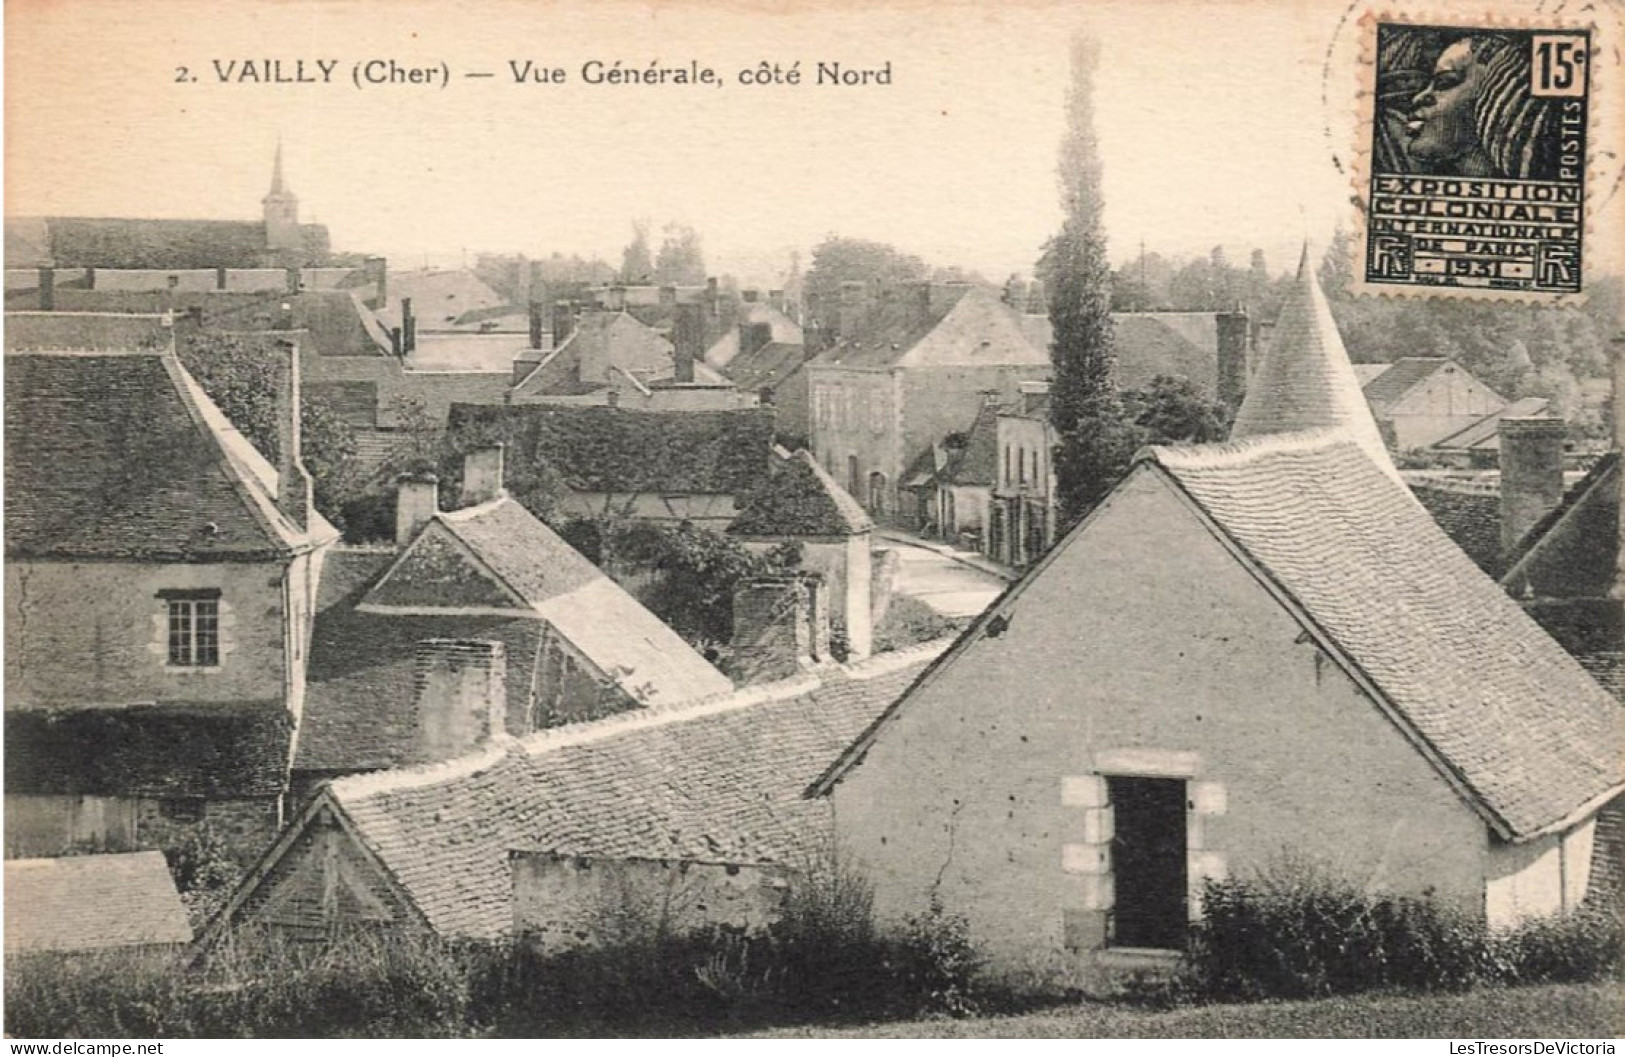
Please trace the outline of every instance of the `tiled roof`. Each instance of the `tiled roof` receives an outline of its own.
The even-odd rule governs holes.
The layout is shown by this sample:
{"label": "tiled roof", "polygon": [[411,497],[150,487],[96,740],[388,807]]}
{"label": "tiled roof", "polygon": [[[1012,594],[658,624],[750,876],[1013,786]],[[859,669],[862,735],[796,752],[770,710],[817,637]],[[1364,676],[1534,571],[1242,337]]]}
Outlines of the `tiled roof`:
{"label": "tiled roof", "polygon": [[810,453],[802,450],[784,459],[775,459],[765,482],[751,494],[728,530],[730,534],[763,537],[794,536],[847,536],[871,530],[874,526],[866,511],[817,462]]}
{"label": "tiled roof", "polygon": [[187,916],[161,851],[45,859],[7,859],[4,866],[5,953],[98,950],[125,947],[187,944],[193,939]]}
{"label": "tiled roof", "polygon": [[672,343],[626,312],[599,311],[584,314],[577,322],[575,330],[542,365],[528,374],[514,390],[515,395],[573,395],[597,390],[608,384],[615,370],[627,371],[641,378],[670,376],[674,366]]}
{"label": "tiled roof", "polygon": [[1528,532],[1503,567],[1507,570],[1502,583],[1515,598],[1530,593],[1538,597],[1607,598],[1617,570],[1621,515],[1620,454],[1612,451],[1597,462],[1582,480],[1568,491],[1559,505],[1545,515]]}
{"label": "tiled roof", "polygon": [[1199,388],[1208,399],[1216,397],[1218,381],[1218,316],[1210,312],[1113,313],[1113,346],[1116,362],[1113,375],[1121,388],[1147,388],[1157,376],[1171,376],[1187,379]]}
{"label": "tiled roof", "polygon": [[997,437],[997,419],[1000,409],[993,402],[984,402],[966,435],[965,445],[950,456],[948,464],[939,476],[943,483],[959,485],[992,485],[996,483],[999,465],[999,455]]}
{"label": "tiled roof", "polygon": [[722,494],[743,495],[760,481],[771,457],[774,423],[772,408],[682,412],[645,412],[604,406],[580,407],[539,404],[500,407],[457,403],[450,408],[447,437],[458,451],[499,440],[506,443],[512,490],[522,475],[554,475],[573,491],[670,495]]}
{"label": "tiled roof", "polygon": [[1263,360],[1248,380],[1246,395],[1238,411],[1229,437],[1234,440],[1284,433],[1328,429],[1344,430],[1363,447],[1375,464],[1398,479],[1376,424],[1360,388],[1329,307],[1312,270],[1306,244],[1294,285],[1286,297]]}
{"label": "tiled roof", "polygon": [[1432,447],[1436,449],[1465,450],[1470,449],[1497,450],[1499,425],[1503,418],[1518,418],[1544,416],[1547,412],[1551,401],[1543,397],[1526,397],[1515,401],[1500,410],[1490,414],[1452,435],[1434,443]]}
{"label": "tiled roof", "polygon": [[547,622],[594,666],[641,703],[683,700],[727,689],[732,684],[675,633],[554,532],[512,499],[503,498],[464,510],[437,514],[366,596],[362,606],[411,609],[427,616],[437,610],[473,607],[511,611]]}
{"label": "tiled roof", "polygon": [[307,536],[275,509],[275,473],[230,424],[168,351],[87,355],[7,353],[5,395],[6,553],[10,557],[199,561],[263,560],[284,555],[332,531],[320,519]]}
{"label": "tiled roof", "polygon": [[673,709],[639,712],[537,734],[484,754],[434,767],[340,779],[328,793],[366,844],[441,936],[496,939],[513,927],[509,851],[525,849],[599,858],[688,858],[714,862],[794,864],[829,836],[828,804],[802,800],[801,791],[823,766],[898,694],[941,647],[939,643],[852,666],[749,689]]}
{"label": "tiled roof", "polygon": [[230,799],[276,796],[285,788],[293,734],[292,718],[280,700],[263,702],[189,704],[176,702],[97,708],[7,708],[4,719],[5,790],[11,794]]}
{"label": "tiled roof", "polygon": [[1441,758],[1505,837],[1529,837],[1559,822],[1625,780],[1625,710],[1490,579],[1480,574],[1413,501],[1345,436],[1320,434],[1216,446],[1153,449],[1145,457],[1166,470],[1228,536],[1279,586],[1394,710],[1401,725]]}
{"label": "tiled roof", "polygon": [[1453,487],[1445,481],[1410,480],[1409,485],[1412,493],[1445,534],[1487,575],[1498,576],[1502,568],[1500,499],[1497,491],[1471,490]]}

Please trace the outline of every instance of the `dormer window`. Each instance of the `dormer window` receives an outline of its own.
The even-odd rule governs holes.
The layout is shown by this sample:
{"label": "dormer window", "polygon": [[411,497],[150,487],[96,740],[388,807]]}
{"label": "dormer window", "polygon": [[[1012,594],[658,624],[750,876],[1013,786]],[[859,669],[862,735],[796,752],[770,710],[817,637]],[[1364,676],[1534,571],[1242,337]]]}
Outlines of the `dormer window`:
{"label": "dormer window", "polygon": [[173,668],[214,668],[220,665],[220,592],[217,588],[204,590],[162,591],[159,595],[167,607],[167,664]]}

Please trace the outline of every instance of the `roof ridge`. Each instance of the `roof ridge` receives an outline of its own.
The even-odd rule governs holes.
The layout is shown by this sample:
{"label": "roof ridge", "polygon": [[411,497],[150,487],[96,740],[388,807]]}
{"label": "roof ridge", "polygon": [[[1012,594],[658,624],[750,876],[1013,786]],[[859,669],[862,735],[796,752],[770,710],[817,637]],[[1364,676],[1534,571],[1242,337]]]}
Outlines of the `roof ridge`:
{"label": "roof ridge", "polygon": [[1342,444],[1360,446],[1358,440],[1345,429],[1338,427],[1285,433],[1259,434],[1218,443],[1155,445],[1147,446],[1135,454],[1134,462],[1153,462],[1169,469],[1223,468],[1237,465],[1268,454],[1318,450]]}
{"label": "roof ridge", "polygon": [[479,751],[451,760],[349,776],[334,781],[329,788],[338,801],[425,787],[447,780],[474,775],[512,755],[535,756],[566,748],[594,743],[626,734],[723,714],[758,705],[794,699],[824,687],[836,676],[859,682],[879,678],[940,653],[951,644],[952,639],[938,639],[901,650],[871,656],[855,663],[828,666],[767,683],[737,688],[671,706],[618,713],[598,720],[551,728],[515,738],[496,739]]}

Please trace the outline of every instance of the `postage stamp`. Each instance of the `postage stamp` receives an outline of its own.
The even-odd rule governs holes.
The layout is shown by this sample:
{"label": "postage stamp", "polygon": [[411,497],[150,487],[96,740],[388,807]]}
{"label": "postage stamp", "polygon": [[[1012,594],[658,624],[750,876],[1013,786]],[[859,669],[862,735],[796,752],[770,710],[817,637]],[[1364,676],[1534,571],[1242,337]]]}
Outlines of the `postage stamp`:
{"label": "postage stamp", "polygon": [[1368,169],[1363,194],[1362,280],[1369,292],[1470,293],[1524,299],[1556,299],[1581,293],[1586,219],[1587,138],[1595,42],[1593,29],[1414,24],[1373,17],[1366,22],[1368,94],[1359,135],[1369,137]]}

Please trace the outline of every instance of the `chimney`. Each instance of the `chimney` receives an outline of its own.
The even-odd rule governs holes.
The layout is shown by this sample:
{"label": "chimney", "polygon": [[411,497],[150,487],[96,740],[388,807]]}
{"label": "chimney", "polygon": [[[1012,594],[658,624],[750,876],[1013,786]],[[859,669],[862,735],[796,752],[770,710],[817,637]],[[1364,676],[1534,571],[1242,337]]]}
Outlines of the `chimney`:
{"label": "chimney", "polygon": [[573,302],[561,300],[554,303],[552,311],[552,341],[554,349],[562,346],[575,332],[576,312]]}
{"label": "chimney", "polygon": [[860,324],[869,307],[869,285],[861,280],[844,280],[840,285],[836,327],[836,343],[851,340],[857,332]]}
{"label": "chimney", "polygon": [[505,446],[499,442],[471,450],[464,456],[463,479],[459,506],[465,507],[480,504],[506,495],[504,479]]}
{"label": "chimney", "polygon": [[1502,418],[1499,423],[1501,552],[1503,559],[1509,557],[1531,528],[1547,513],[1560,503],[1564,494],[1563,459],[1566,422],[1559,418]]}
{"label": "chimney", "polygon": [[1250,331],[1250,322],[1245,312],[1219,313],[1216,318],[1217,336],[1216,392],[1219,400],[1233,411],[1239,407],[1245,395],[1248,372],[1248,342]]}
{"label": "chimney", "polygon": [[671,308],[675,306],[677,302],[677,290],[675,286],[671,285],[663,285],[659,287],[659,305],[663,308]]}
{"label": "chimney", "polygon": [[301,441],[301,410],[300,357],[297,342],[289,340],[278,342],[279,350],[286,356],[287,366],[277,393],[276,408],[278,439],[278,488],[276,504],[280,512],[301,531],[309,530],[312,513],[312,481],[302,464]]}
{"label": "chimney", "polygon": [[389,332],[392,354],[398,357],[403,356],[403,340],[401,327],[391,327]]}
{"label": "chimney", "polygon": [[774,310],[780,313],[784,313],[786,309],[785,295],[782,289],[774,290],[770,289],[767,294],[767,304]]}
{"label": "chimney", "polygon": [[224,267],[217,267],[215,270],[215,287],[217,291],[225,291],[228,286],[228,270]]}
{"label": "chimney", "polygon": [[756,289],[752,288],[743,290],[741,295],[744,303],[749,304],[754,304],[758,302],[760,298],[760,292]]}
{"label": "chimney", "polygon": [[292,294],[300,292],[301,284],[301,270],[297,267],[290,267],[285,269],[285,292]]}
{"label": "chimney", "polygon": [[374,290],[374,294],[363,303],[375,310],[383,308],[387,303],[387,259],[379,256],[366,257],[363,267],[363,274]]}
{"label": "chimney", "polygon": [[413,303],[412,298],[401,298],[402,337],[401,348],[403,355],[408,355],[414,351],[416,346],[416,321],[413,311]]}
{"label": "chimney", "polygon": [[695,362],[702,357],[705,331],[702,305],[683,304],[678,306],[672,338],[674,350],[674,380],[680,384],[693,382],[695,377]]}
{"label": "chimney", "polygon": [[506,669],[504,645],[498,641],[430,639],[417,642],[415,650],[414,694],[416,737],[410,763],[419,764],[451,759],[479,749],[493,741],[506,739]]}
{"label": "chimney", "polygon": [[55,298],[54,294],[55,282],[54,268],[48,267],[41,267],[38,271],[38,287],[39,309],[43,311],[55,311]]}
{"label": "chimney", "polygon": [[733,676],[742,683],[756,683],[786,678],[829,657],[828,600],[819,598],[822,593],[821,577],[784,576],[742,580],[733,594]]}
{"label": "chimney", "polygon": [[527,284],[527,300],[532,303],[546,304],[546,286],[543,274],[542,264],[541,260],[533,260],[528,263]]}
{"label": "chimney", "polygon": [[626,300],[626,287],[618,283],[608,287],[604,292],[603,306],[606,310],[612,312],[620,312],[625,308]]}
{"label": "chimney", "polygon": [[396,544],[400,547],[407,545],[424,525],[428,523],[438,511],[438,477],[431,473],[404,473],[397,478]]}
{"label": "chimney", "polygon": [[94,267],[88,267],[84,269],[85,284],[85,288],[91,290],[96,289],[96,275],[97,269]]}
{"label": "chimney", "polygon": [[545,310],[542,302],[533,299],[528,302],[528,348],[539,350],[543,348],[545,328]]}

